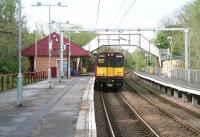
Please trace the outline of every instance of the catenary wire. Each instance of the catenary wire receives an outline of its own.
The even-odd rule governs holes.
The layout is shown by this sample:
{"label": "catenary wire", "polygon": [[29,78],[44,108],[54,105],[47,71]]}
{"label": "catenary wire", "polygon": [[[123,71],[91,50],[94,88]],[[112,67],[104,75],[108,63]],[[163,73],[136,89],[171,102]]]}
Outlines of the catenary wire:
{"label": "catenary wire", "polygon": [[99,13],[100,5],[100,1],[102,0],[99,0],[98,3],[98,7],[97,12],[96,19],[95,30],[98,24]]}
{"label": "catenary wire", "polygon": [[127,15],[128,13],[136,2],[136,0],[133,1],[133,2],[125,13],[124,15],[121,19],[118,25],[116,26],[119,27],[124,19]]}
{"label": "catenary wire", "polygon": [[127,0],[123,0],[121,4],[120,3],[120,7],[117,12],[115,16],[114,15],[114,19],[112,23],[113,24],[115,22],[121,11],[126,1]]}

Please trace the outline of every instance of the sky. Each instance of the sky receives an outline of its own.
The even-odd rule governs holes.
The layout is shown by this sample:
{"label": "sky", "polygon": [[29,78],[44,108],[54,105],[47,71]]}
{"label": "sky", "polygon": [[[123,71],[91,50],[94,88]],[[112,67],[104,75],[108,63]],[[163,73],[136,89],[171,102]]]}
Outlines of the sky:
{"label": "sky", "polygon": [[[30,6],[40,2],[43,4],[56,4],[60,1],[63,5],[67,5],[69,7],[51,7],[51,20],[58,22],[64,22],[68,21],[73,24],[78,24],[86,28],[94,28],[96,23],[97,10],[98,2],[99,0],[37,0],[22,0],[23,10],[23,15],[25,15],[27,20],[27,24],[28,28],[32,31],[36,28],[36,24],[43,26],[45,30],[48,30],[48,17],[49,13],[48,7],[36,7]],[[147,28],[158,27],[160,20],[164,17],[172,14],[177,11],[185,4],[192,0],[137,0],[133,6],[119,27],[122,28]],[[134,0],[100,0],[99,16],[97,26],[97,28],[115,28],[119,23],[119,22]]]}

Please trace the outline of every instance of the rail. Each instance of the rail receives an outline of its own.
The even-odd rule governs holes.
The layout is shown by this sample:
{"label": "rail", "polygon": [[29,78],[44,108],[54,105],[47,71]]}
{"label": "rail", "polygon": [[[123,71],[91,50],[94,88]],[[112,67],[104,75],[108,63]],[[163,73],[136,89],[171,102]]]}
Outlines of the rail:
{"label": "rail", "polygon": [[[118,94],[121,99],[129,109],[131,113],[132,112],[133,113],[134,117],[140,121],[144,128],[148,130],[148,135],[152,136],[159,137],[159,136],[148,124],[134,109],[125,98],[124,96],[123,98],[123,95],[119,93],[120,94]],[[108,113],[106,105],[104,99],[104,97],[101,90],[101,98],[103,106],[107,121],[108,121],[109,129],[110,132],[112,137],[119,136],[114,132],[118,132],[115,129],[115,124],[114,127],[111,123],[112,117],[110,120]],[[138,124],[134,125],[137,126],[137,125]]]}
{"label": "rail", "polygon": [[159,137],[159,136],[149,125],[136,111],[135,110],[128,102],[120,93],[120,96],[124,102],[130,109],[138,118],[145,126],[155,137]]}
{"label": "rail", "polygon": [[[15,88],[17,87],[17,80],[18,74],[15,73],[15,74],[0,75],[0,91],[2,91]],[[46,72],[26,72],[24,73],[23,74],[23,83],[24,85],[37,82],[39,81],[46,80],[47,78]]]}
{"label": "rail", "polygon": [[[141,93],[141,92],[134,88],[132,83],[131,83],[126,80],[127,85],[132,89],[135,91],[143,98],[148,102],[154,106],[158,107],[157,108],[168,116],[170,117],[180,124],[184,127],[185,127],[194,133],[194,134],[199,135],[200,135],[200,131],[192,126],[190,125],[186,122],[175,115],[164,108],[160,106],[160,105],[155,102],[154,102]],[[137,84],[138,84],[135,80],[131,79],[131,81],[136,83]]]}
{"label": "rail", "polygon": [[190,109],[180,105],[175,102],[171,101],[172,100],[167,99],[156,92],[152,89],[148,87],[143,85],[139,82],[133,79],[133,77],[130,79],[132,80],[137,84],[143,88],[149,91],[155,95],[156,97],[160,98],[166,102],[167,102],[178,108],[179,108],[189,113],[190,113],[198,118],[200,118],[200,114]]}
{"label": "rail", "polygon": [[110,121],[106,107],[102,93],[102,90],[101,93],[101,98],[104,110],[105,114],[106,114],[106,118],[108,122],[109,126],[110,134],[111,132],[112,137],[115,137],[115,135]]}

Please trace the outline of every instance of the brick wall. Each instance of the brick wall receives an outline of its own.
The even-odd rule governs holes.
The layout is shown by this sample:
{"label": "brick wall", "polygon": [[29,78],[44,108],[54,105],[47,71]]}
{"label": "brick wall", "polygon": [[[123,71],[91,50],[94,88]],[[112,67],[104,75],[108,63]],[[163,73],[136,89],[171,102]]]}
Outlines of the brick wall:
{"label": "brick wall", "polygon": [[[48,57],[38,57],[37,62],[37,71],[46,71],[47,74],[48,68]],[[51,67],[57,67],[56,60],[60,58],[58,57],[51,57]]]}
{"label": "brick wall", "polygon": [[[45,71],[47,75],[48,73],[48,57],[38,57],[37,60],[37,69],[38,73],[40,71]],[[76,64],[81,62],[76,62],[76,59],[75,61],[72,57],[71,59],[71,63],[70,61],[71,65],[71,69],[75,69],[76,72],[80,72],[82,71],[77,71],[75,68],[78,67],[76,68],[81,68],[76,66],[78,65]],[[57,67],[57,61],[58,59],[59,61],[60,57],[51,57],[51,67]],[[66,57],[64,57],[64,61],[66,62]],[[73,60],[74,60],[74,64],[73,65]],[[55,68],[57,69],[59,68]]]}

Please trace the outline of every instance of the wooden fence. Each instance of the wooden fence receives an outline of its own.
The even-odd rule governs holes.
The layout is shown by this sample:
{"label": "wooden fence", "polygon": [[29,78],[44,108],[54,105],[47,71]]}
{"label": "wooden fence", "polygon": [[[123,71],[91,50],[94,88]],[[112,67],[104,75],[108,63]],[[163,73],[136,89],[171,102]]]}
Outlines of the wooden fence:
{"label": "wooden fence", "polygon": [[[9,89],[11,89],[17,87],[17,80],[18,74],[8,74],[6,75],[0,75],[0,90],[3,91]],[[46,80],[47,78],[46,72],[25,72],[27,73],[23,73],[23,85],[24,85],[37,82],[39,81]]]}

